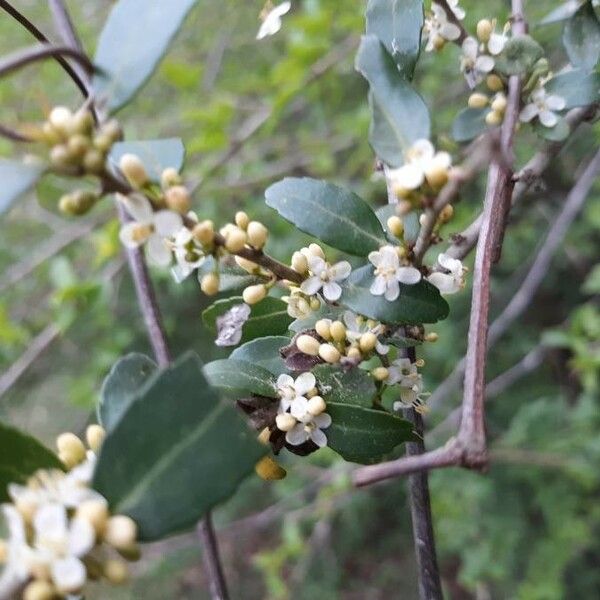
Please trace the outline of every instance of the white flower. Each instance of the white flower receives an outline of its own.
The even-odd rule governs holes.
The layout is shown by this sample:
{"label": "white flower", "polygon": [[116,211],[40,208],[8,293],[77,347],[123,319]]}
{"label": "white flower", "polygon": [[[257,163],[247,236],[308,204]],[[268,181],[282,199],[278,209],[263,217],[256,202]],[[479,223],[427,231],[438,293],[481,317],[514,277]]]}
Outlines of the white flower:
{"label": "white flower", "polygon": [[405,164],[397,169],[390,169],[387,174],[393,184],[398,186],[407,190],[413,190],[418,188],[424,183],[427,173],[433,172],[442,169],[449,169],[451,165],[451,156],[446,152],[436,152],[432,143],[426,139],[421,139],[414,142],[405,155]]}
{"label": "white flower", "polygon": [[442,294],[453,294],[461,290],[465,286],[464,276],[465,270],[461,261],[441,252],[438,257],[438,262],[440,266],[448,272],[433,272],[427,278],[428,281],[438,288]]}
{"label": "white flower", "polygon": [[27,543],[27,537],[25,523],[22,516],[14,506],[9,504],[3,504],[2,509],[5,523],[8,529],[6,565],[0,579],[0,584],[6,584],[7,588],[14,581],[23,583],[29,579],[30,573],[30,567],[34,560],[35,554],[33,550]]}
{"label": "white flower", "polygon": [[[449,21],[443,8],[436,3],[432,3],[431,8],[431,12],[424,21],[424,32],[428,40],[425,49],[428,52],[440,48],[445,40],[452,41],[460,37],[461,30],[456,24]],[[464,18],[464,12],[458,7],[453,11],[458,18]],[[457,10],[461,12],[463,17],[458,17]],[[457,5],[459,0],[452,2]]]}
{"label": "white flower", "polygon": [[400,387],[400,400],[393,404],[393,410],[399,410],[403,408],[412,407],[418,412],[422,413],[428,411],[424,405],[425,400],[430,394],[423,391],[423,384],[421,375],[419,373],[414,381],[408,385]]}
{"label": "white flower", "polygon": [[290,296],[285,296],[281,299],[287,303],[287,311],[290,316],[296,319],[303,319],[308,317],[313,311],[310,299],[303,294],[298,288],[292,288]]}
{"label": "white flower", "polygon": [[462,53],[460,67],[466,78],[468,85],[472,88],[482,81],[485,75],[493,70],[495,63],[494,59],[488,55],[479,53],[479,46],[477,40],[472,37],[467,37],[462,44]]}
{"label": "white flower", "polygon": [[257,34],[256,39],[259,40],[265,37],[273,35],[281,29],[282,24],[281,17],[290,11],[291,5],[291,1],[286,1],[273,8],[264,16],[262,24]]}
{"label": "white flower", "polygon": [[370,288],[371,295],[384,295],[386,300],[393,301],[397,299],[400,293],[399,282],[405,284],[413,285],[419,282],[421,278],[421,273],[413,267],[400,266],[399,257],[394,247],[390,246],[383,246],[380,250],[371,252],[368,256],[369,261],[375,266],[374,273],[375,279]]}
{"label": "white flower", "polygon": [[327,428],[331,425],[332,419],[327,413],[322,413],[317,416],[313,417],[307,422],[298,422],[291,430],[287,432],[285,438],[287,443],[295,446],[300,445],[310,440],[314,442],[317,446],[322,447],[327,446],[327,438],[325,434],[322,430]]}
{"label": "white flower", "polygon": [[[496,56],[500,54],[503,50],[509,38],[507,34],[509,27],[501,33],[492,32],[488,41],[487,42],[487,47],[488,51],[491,55]],[[494,27],[495,25],[495,19],[494,21]]]}
{"label": "white flower", "polygon": [[417,372],[417,365],[407,358],[398,358],[388,367],[389,377],[387,381],[390,384],[399,384],[400,388],[400,401],[394,403],[393,408],[395,410],[412,406],[418,411],[423,411],[423,401],[429,394],[423,392],[423,383],[421,374]]}
{"label": "white flower", "polygon": [[530,101],[521,111],[519,118],[524,122],[529,122],[537,116],[539,120],[545,127],[554,127],[558,121],[558,117],[554,111],[559,111],[564,109],[566,105],[566,101],[563,97],[555,95],[547,95],[545,88],[540,87],[531,94]]}
{"label": "white flower", "polygon": [[279,413],[286,412],[294,408],[292,415],[297,418],[295,414],[299,414],[303,417],[302,407],[307,403],[306,394],[315,387],[316,383],[315,377],[311,372],[306,372],[299,375],[295,380],[289,375],[285,374],[281,374],[276,381],[276,385],[280,401]]}
{"label": "white flower", "polygon": [[206,258],[201,248],[195,243],[192,232],[185,226],[179,229],[175,234],[173,240],[169,245],[171,248],[175,257],[176,265],[172,267],[171,272],[176,282],[180,283],[190,275],[195,270],[204,263]]}
{"label": "white flower", "polygon": [[166,238],[170,238],[178,232],[183,224],[182,216],[174,211],[164,210],[154,211],[150,202],[146,197],[140,194],[132,194],[128,196],[117,194],[118,198],[134,221],[126,224],[121,228],[119,236],[123,244],[129,248],[136,248],[145,243],[149,259],[158,266],[168,266],[171,261],[171,251],[166,242]]}
{"label": "white flower", "polygon": [[340,261],[332,266],[319,256],[310,256],[308,259],[309,273],[309,277],[303,281],[300,287],[301,291],[308,295],[314,295],[322,288],[323,296],[329,301],[335,301],[339,299],[342,293],[342,289],[338,282],[347,278],[351,271],[351,266],[349,262],[345,261]]}
{"label": "white flower", "polygon": [[[343,315],[343,320],[346,327],[346,338],[351,342],[358,342],[364,333],[372,333],[377,336],[379,336],[385,333],[385,326],[381,323],[367,319],[358,315],[351,311],[345,311]],[[386,355],[389,351],[389,346],[383,344],[377,339],[376,350],[379,355]]]}

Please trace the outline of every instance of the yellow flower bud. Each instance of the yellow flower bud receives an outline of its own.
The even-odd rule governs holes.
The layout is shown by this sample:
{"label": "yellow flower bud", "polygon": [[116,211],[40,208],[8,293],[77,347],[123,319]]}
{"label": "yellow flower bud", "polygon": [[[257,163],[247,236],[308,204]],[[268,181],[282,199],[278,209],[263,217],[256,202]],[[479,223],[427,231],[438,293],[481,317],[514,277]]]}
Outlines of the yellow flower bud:
{"label": "yellow flower bud", "polygon": [[236,264],[247,272],[251,274],[255,274],[260,267],[255,263],[239,256],[235,256],[235,260]]}
{"label": "yellow flower bud", "polygon": [[322,413],[326,410],[326,404],[324,400],[321,396],[315,396],[309,399],[308,406],[308,411],[311,415],[316,416]]}
{"label": "yellow flower bud", "polygon": [[28,584],[23,591],[23,595],[22,596],[23,600],[52,600],[57,597],[55,596],[56,591],[54,587],[50,582],[41,580],[35,580]]}
{"label": "yellow flower bud", "polygon": [[88,136],[92,130],[94,125],[94,121],[91,113],[87,109],[83,109],[78,111],[73,115],[71,123],[71,129],[76,133],[82,134]]}
{"label": "yellow flower bud", "polygon": [[439,339],[439,335],[435,332],[431,332],[427,334],[426,333],[425,339],[426,341],[431,342],[435,342]]}
{"label": "yellow flower bud", "polygon": [[449,175],[449,171],[447,167],[439,164],[435,164],[425,172],[425,176],[429,184],[432,188],[437,189],[443,187],[448,180]]}
{"label": "yellow flower bud", "polygon": [[69,151],[67,146],[63,144],[59,144],[54,146],[50,151],[49,157],[52,166],[56,168],[61,169],[73,165],[72,157]]}
{"label": "yellow flower bud", "polygon": [[97,424],[93,424],[88,426],[86,430],[86,440],[90,448],[96,453],[98,453],[106,435],[105,429],[101,426]]}
{"label": "yellow flower bud", "polygon": [[180,185],[176,185],[167,189],[165,193],[165,203],[169,209],[184,215],[190,210],[191,204],[191,200],[189,192],[185,186]]}
{"label": "yellow flower bud", "polygon": [[78,191],[63,195],[60,199],[58,204],[59,210],[65,214],[73,216],[79,216],[87,213],[94,205],[98,198],[98,197],[94,192],[78,190]]}
{"label": "yellow flower bud", "polygon": [[485,44],[489,41],[491,34],[493,30],[493,25],[491,21],[487,19],[482,19],[477,23],[476,30],[478,39]]}
{"label": "yellow flower bud", "polygon": [[64,137],[67,137],[71,132],[73,128],[73,114],[71,110],[63,106],[58,106],[53,108],[49,115],[48,120],[52,127]]}
{"label": "yellow flower bud", "polygon": [[192,232],[194,237],[197,241],[203,245],[208,245],[212,243],[214,239],[214,225],[212,221],[208,220],[205,220],[195,225]]}
{"label": "yellow flower bud", "polygon": [[389,372],[387,368],[383,367],[377,367],[371,371],[371,373],[374,379],[378,381],[382,381],[386,380],[389,376]]}
{"label": "yellow flower bud", "polygon": [[238,252],[244,248],[247,240],[247,235],[245,231],[236,226],[233,226],[227,230],[225,234],[225,247],[229,252],[234,253]]}
{"label": "yellow flower bud", "polygon": [[350,347],[346,353],[347,357],[353,360],[361,360],[362,358],[362,354],[359,349],[360,348],[354,347]]}
{"label": "yellow flower bud", "polygon": [[423,359],[418,359],[415,361],[415,365],[420,368],[424,367],[425,365],[425,360]]}
{"label": "yellow flower bud", "polygon": [[502,80],[497,74],[491,74],[486,77],[486,84],[488,88],[492,91],[496,92],[504,89],[504,84]]}
{"label": "yellow flower bud", "polygon": [[309,335],[304,334],[297,337],[296,344],[299,350],[303,353],[311,356],[315,356],[319,355],[319,351],[320,343],[317,339]]}
{"label": "yellow flower bud", "polygon": [[386,223],[388,229],[391,234],[398,238],[402,236],[404,230],[403,221],[399,216],[393,215],[388,218]]}
{"label": "yellow flower bud", "polygon": [[292,269],[301,274],[307,273],[308,269],[308,264],[307,257],[302,253],[297,251],[293,253],[291,263]]}
{"label": "yellow flower bud", "polygon": [[271,433],[269,428],[265,427],[260,433],[257,439],[260,443],[264,445],[268,445],[269,443]]}
{"label": "yellow flower bud", "polygon": [[291,414],[287,413],[281,413],[276,416],[276,425],[279,430],[286,432],[291,430],[295,426],[297,422],[295,418]]}
{"label": "yellow flower bud", "polygon": [[90,142],[89,138],[81,134],[75,134],[69,138],[67,144],[67,148],[69,153],[72,158],[82,158],[90,146]]}
{"label": "yellow flower bud", "polygon": [[264,480],[269,481],[280,480],[284,478],[287,474],[286,470],[270,457],[266,456],[261,459],[255,466],[255,471],[259,477],[260,477]]}
{"label": "yellow flower bud", "polygon": [[139,189],[145,186],[149,182],[148,174],[144,165],[139,157],[130,153],[126,153],[120,158],[119,167],[125,177],[134,189]]}
{"label": "yellow flower bud", "polygon": [[257,249],[261,249],[265,245],[268,235],[268,231],[266,227],[261,223],[257,221],[251,221],[247,227],[248,243],[253,247]]}
{"label": "yellow flower bud", "polygon": [[41,140],[47,144],[52,146],[61,143],[61,137],[59,133],[49,122],[45,122],[42,126],[41,136]]}
{"label": "yellow flower bud", "polygon": [[359,343],[360,348],[363,352],[367,353],[373,350],[377,343],[377,336],[371,332],[367,332],[362,334],[360,338]]}
{"label": "yellow flower bud", "polygon": [[82,164],[86,172],[92,174],[100,174],[104,171],[105,163],[105,155],[101,152],[94,148],[90,148],[85,154],[83,158]]}
{"label": "yellow flower bud", "polygon": [[322,319],[317,321],[315,325],[315,329],[320,337],[326,340],[331,340],[331,331],[330,329],[331,325],[331,321],[328,319]]}
{"label": "yellow flower bud", "polygon": [[345,340],[346,336],[346,328],[344,324],[340,321],[335,321],[331,323],[330,329],[331,337],[336,341],[340,342]]}
{"label": "yellow flower bud", "polygon": [[321,304],[318,298],[316,297],[312,297],[310,300],[310,306],[311,310],[315,311],[319,309],[321,305]]}
{"label": "yellow flower bud", "polygon": [[501,125],[503,118],[502,114],[495,111],[491,111],[487,113],[485,117],[485,121],[488,125],[493,126]]}
{"label": "yellow flower bud", "polygon": [[114,142],[118,141],[123,139],[123,132],[119,123],[116,119],[111,119],[102,125],[100,129],[100,133],[109,137]]}
{"label": "yellow flower bud", "polygon": [[56,443],[59,453],[65,457],[68,462],[67,466],[80,463],[85,459],[86,455],[85,447],[83,443],[74,433],[67,432],[58,436]]}
{"label": "yellow flower bud", "polygon": [[163,170],[161,174],[161,185],[163,189],[167,189],[173,186],[180,185],[182,181],[181,177],[179,173],[176,169],[172,167],[168,167]]}
{"label": "yellow flower bud", "polygon": [[507,104],[507,100],[506,96],[502,93],[498,93],[494,99],[491,104],[491,109],[496,112],[504,114]]}
{"label": "yellow flower bud", "polygon": [[247,214],[246,213],[242,211],[238,211],[235,215],[234,220],[236,225],[240,228],[244,230],[246,230],[248,226],[249,222],[249,218]]}
{"label": "yellow flower bud", "polygon": [[88,500],[83,502],[77,507],[76,516],[86,520],[92,525],[98,536],[102,536],[106,528],[109,517],[109,513],[107,503],[101,500]]}
{"label": "yellow flower bud", "polygon": [[123,515],[112,516],[107,521],[103,538],[110,545],[117,549],[122,548],[127,548],[135,543],[137,535],[137,525],[130,517]]}
{"label": "yellow flower bud", "polygon": [[485,94],[479,93],[474,93],[469,96],[468,101],[468,107],[478,109],[486,107],[490,99]]}
{"label": "yellow flower bud", "polygon": [[211,296],[217,294],[219,290],[219,276],[215,273],[208,273],[202,277],[200,284],[201,289],[207,296]]}
{"label": "yellow flower bud", "polygon": [[123,561],[115,559],[108,559],[104,565],[103,570],[104,575],[109,582],[114,585],[120,585],[126,582],[129,577],[129,571],[127,565]]}
{"label": "yellow flower bud", "polygon": [[399,199],[404,199],[410,196],[411,192],[411,190],[407,189],[397,183],[393,182],[395,183],[392,183],[392,191],[398,200]]}
{"label": "yellow flower bud", "polygon": [[245,303],[252,305],[257,303],[261,301],[266,297],[267,293],[267,289],[265,285],[261,284],[257,284],[248,287],[244,289],[242,296]]}
{"label": "yellow flower bud", "polygon": [[339,362],[341,357],[340,352],[331,344],[327,343],[320,345],[318,353],[321,358],[327,362],[333,364]]}

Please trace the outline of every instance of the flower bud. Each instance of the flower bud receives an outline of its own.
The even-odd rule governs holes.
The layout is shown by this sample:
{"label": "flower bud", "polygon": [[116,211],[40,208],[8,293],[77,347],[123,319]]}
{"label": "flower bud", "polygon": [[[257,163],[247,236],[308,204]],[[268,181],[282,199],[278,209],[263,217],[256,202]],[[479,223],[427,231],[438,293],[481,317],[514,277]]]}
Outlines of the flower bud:
{"label": "flower bud", "polygon": [[359,341],[360,351],[367,353],[373,350],[377,343],[377,336],[371,332],[367,332],[362,334]]}
{"label": "flower bud", "polygon": [[504,84],[502,80],[497,74],[491,74],[486,77],[486,84],[488,88],[492,91],[496,92],[500,91],[504,89]]}
{"label": "flower bud", "polygon": [[103,536],[109,517],[108,507],[105,501],[101,500],[88,500],[83,502],[78,506],[75,514],[77,518],[85,519],[92,525],[98,536]]}
{"label": "flower bud", "polygon": [[115,559],[108,559],[104,565],[103,570],[104,575],[109,582],[114,585],[120,585],[126,582],[129,576],[129,571],[127,566],[123,561]]}
{"label": "flower bud", "polygon": [[192,232],[194,237],[200,244],[204,245],[208,245],[212,243],[214,239],[214,225],[212,221],[208,220],[205,220],[195,225]]}
{"label": "flower bud", "polygon": [[476,29],[477,37],[481,42],[486,43],[489,41],[491,34],[493,30],[493,25],[491,21],[487,19],[481,19],[477,24]]}
{"label": "flower bud", "polygon": [[255,466],[255,471],[259,477],[267,481],[280,480],[284,478],[287,474],[286,470],[282,467],[274,460],[268,456],[264,456]]}
{"label": "flower bud", "polygon": [[217,294],[219,290],[219,276],[215,273],[208,273],[202,277],[200,285],[202,292],[208,296],[211,296]]}
{"label": "flower bud", "polygon": [[165,203],[169,209],[184,215],[190,210],[191,200],[188,190],[183,185],[176,185],[167,189],[165,193]]}
{"label": "flower bud", "polygon": [[324,360],[329,363],[333,364],[339,362],[341,357],[340,352],[331,344],[327,343],[325,344],[321,344],[318,351],[319,356]]}
{"label": "flower bud", "polygon": [[257,249],[261,249],[265,245],[268,235],[268,231],[266,227],[261,223],[257,221],[251,221],[247,227],[248,243],[253,247]]}
{"label": "flower bud", "polygon": [[76,133],[81,134],[88,136],[92,130],[94,125],[94,120],[92,114],[87,110],[83,109],[78,111],[74,114],[72,119],[71,126],[72,130]]}
{"label": "flower bud", "polygon": [[139,189],[145,186],[149,182],[148,174],[144,165],[139,157],[131,153],[127,153],[122,155],[119,162],[119,167],[124,176],[134,189]]}
{"label": "flower bud", "polygon": [[491,126],[496,126],[501,124],[503,119],[503,118],[502,114],[495,111],[491,111],[486,114],[485,119],[486,124],[490,125]]}
{"label": "flower bud", "polygon": [[73,114],[71,110],[63,106],[58,106],[53,108],[48,118],[49,122],[52,126],[61,136],[66,137],[71,133],[73,126]]}
{"label": "flower bud", "polygon": [[99,150],[94,148],[90,148],[85,154],[82,163],[85,170],[88,173],[97,175],[102,173],[104,169],[105,163],[105,155]]}
{"label": "flower bud", "polygon": [[269,443],[271,433],[269,428],[265,427],[261,432],[257,438],[260,443],[264,445],[268,445]]}
{"label": "flower bud", "polygon": [[315,296],[310,298],[310,309],[314,311],[318,310],[320,308],[321,304],[320,300]]}
{"label": "flower bud", "polygon": [[314,387],[309,390],[309,391],[305,393],[305,397],[309,399],[319,394],[317,387]]}
{"label": "flower bud", "polygon": [[163,189],[167,189],[173,186],[181,184],[182,180],[180,175],[176,169],[172,167],[167,167],[162,171],[161,176],[161,185]]}
{"label": "flower bud", "polygon": [[415,365],[420,368],[424,367],[425,365],[425,360],[421,358],[415,361]]}
{"label": "flower bud", "polygon": [[141,557],[141,550],[138,544],[135,543],[126,548],[122,548],[118,549],[118,553],[129,562],[133,562],[138,561]]}
{"label": "flower bud", "polygon": [[400,238],[403,234],[404,228],[402,219],[398,216],[392,214],[387,220],[386,224],[388,229],[391,234],[398,238]]}
{"label": "flower bud", "polygon": [[135,543],[137,535],[137,525],[130,517],[123,515],[117,515],[109,518],[107,522],[103,538],[110,545],[117,549],[122,548],[127,548]]}
{"label": "flower bud", "polygon": [[406,188],[402,186],[396,182],[393,182],[391,187],[393,193],[397,199],[405,199],[409,197],[411,193],[411,190]]}
{"label": "flower bud", "polygon": [[307,257],[301,252],[295,251],[292,256],[291,265],[292,269],[301,274],[307,273],[308,269],[308,264]]}
{"label": "flower bud", "polygon": [[330,333],[333,340],[340,342],[345,340],[346,336],[346,328],[344,324],[340,321],[333,321],[330,326]]}
{"label": "flower bud", "polygon": [[57,448],[60,454],[68,459],[67,467],[71,464],[77,464],[83,461],[86,456],[86,451],[83,443],[74,433],[66,432],[58,436],[56,443]]}
{"label": "flower bud", "polygon": [[470,108],[479,109],[486,107],[489,101],[489,97],[484,94],[476,92],[470,95],[468,99],[468,105]]}
{"label": "flower bud", "polygon": [[449,174],[449,170],[445,165],[439,164],[434,163],[431,168],[430,168],[425,172],[425,176],[429,185],[433,188],[436,189],[443,187],[448,180]]}
{"label": "flower bud", "polygon": [[503,114],[506,110],[507,102],[506,96],[502,93],[498,93],[494,99],[491,104],[491,109],[496,112]]}
{"label": "flower bud", "polygon": [[27,585],[23,591],[22,596],[22,600],[52,600],[57,597],[55,594],[56,590],[50,582],[41,580],[34,580]]}
{"label": "flower bud", "polygon": [[41,140],[47,144],[52,146],[61,143],[61,137],[59,133],[49,122],[45,122],[42,126],[41,136]]}
{"label": "flower bud", "polygon": [[99,197],[94,192],[78,190],[62,196],[59,201],[59,210],[65,214],[73,216],[77,216],[85,214],[91,209]]}
{"label": "flower bud", "polygon": [[60,144],[52,147],[49,156],[51,164],[54,167],[60,169],[71,166],[72,164],[72,157],[67,146],[64,144]]}
{"label": "flower bud", "polygon": [[119,123],[116,119],[111,119],[102,125],[100,129],[101,134],[109,136],[113,142],[115,142],[123,139],[123,132],[121,127]]}
{"label": "flower bud", "polygon": [[313,356],[319,355],[320,342],[316,339],[309,335],[303,334],[298,337],[296,341],[296,345],[301,352],[308,355]]}
{"label": "flower bud", "polygon": [[439,335],[435,332],[430,332],[425,335],[425,341],[430,342],[435,342],[439,339]]}
{"label": "flower bud", "polygon": [[440,211],[439,216],[438,218],[441,223],[445,223],[449,222],[452,218],[454,214],[454,209],[452,205],[450,204],[446,204],[442,210]]}
{"label": "flower bud", "polygon": [[360,348],[354,347],[352,347],[347,350],[346,355],[349,359],[356,360],[362,360],[362,354],[359,349]]}
{"label": "flower bud", "polygon": [[86,432],[86,440],[90,449],[97,453],[98,453],[106,435],[105,429],[101,426],[97,424],[92,424],[87,427]]}
{"label": "flower bud", "polygon": [[93,139],[93,144],[96,149],[103,153],[108,153],[113,144],[113,140],[107,135],[103,134],[96,134]]}
{"label": "flower bud", "polygon": [[376,381],[382,381],[386,380],[389,376],[389,372],[387,368],[383,367],[377,367],[371,371],[371,373],[373,377]]}
{"label": "flower bud", "polygon": [[326,340],[331,340],[331,320],[327,319],[321,319],[316,322],[315,326],[315,330],[316,330],[319,336]]}
{"label": "flower bud", "polygon": [[435,34],[435,36],[433,42],[433,46],[436,51],[440,51],[444,47],[446,43],[446,39],[439,35],[440,34]]}
{"label": "flower bud", "polygon": [[235,256],[235,261],[238,266],[243,269],[248,273],[253,274],[257,272],[260,267],[255,263],[239,256]]}
{"label": "flower bud", "polygon": [[265,285],[261,284],[257,284],[245,288],[242,295],[245,303],[251,305],[256,304],[261,301],[266,297],[267,293],[267,289]]}
{"label": "flower bud", "polygon": [[245,231],[236,226],[233,226],[226,231],[225,238],[225,247],[229,252],[234,253],[238,252],[244,248],[247,240],[247,235]]}
{"label": "flower bud", "polygon": [[308,406],[308,411],[311,415],[316,416],[322,413],[326,410],[326,404],[324,400],[321,396],[315,396],[309,399]]}
{"label": "flower bud", "polygon": [[67,143],[67,148],[71,157],[74,158],[81,158],[84,156],[90,145],[90,141],[89,138],[81,134],[73,134],[69,139]]}
{"label": "flower bud", "polygon": [[295,418],[291,414],[287,413],[283,413],[276,416],[276,425],[279,430],[286,432],[291,430],[295,426],[297,422]]}
{"label": "flower bud", "polygon": [[234,220],[236,225],[240,228],[244,230],[246,230],[248,226],[249,222],[249,219],[248,214],[242,211],[238,211],[235,215]]}

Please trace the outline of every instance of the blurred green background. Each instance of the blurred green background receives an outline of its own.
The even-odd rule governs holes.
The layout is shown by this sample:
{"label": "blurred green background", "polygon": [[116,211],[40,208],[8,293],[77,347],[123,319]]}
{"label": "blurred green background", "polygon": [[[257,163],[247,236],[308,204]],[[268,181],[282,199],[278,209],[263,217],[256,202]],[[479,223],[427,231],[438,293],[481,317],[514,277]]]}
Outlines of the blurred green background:
{"label": "blurred green background", "polygon": [[[600,410],[600,323],[599,294],[600,188],[596,185],[528,310],[490,352],[488,382],[515,365],[534,348],[542,359],[489,402],[488,429],[494,461],[485,475],[453,470],[430,475],[439,558],[448,598],[545,600],[600,597]],[[261,1],[200,0],[153,79],[119,116],[129,139],[181,136],[187,146],[186,177],[197,185],[194,206],[201,216],[222,222],[241,208],[271,227],[270,252],[284,261],[306,239],[276,218],[262,203],[263,188],[286,175],[320,177],[350,187],[377,206],[386,202],[383,182],[374,173],[374,158],[367,141],[369,118],[365,84],[353,68],[354,54],[363,25],[364,3],[332,0],[297,0],[279,35],[256,42]],[[83,429],[109,366],[124,352],[150,351],[117,238],[118,229],[109,199],[82,220],[67,220],[58,214],[56,204],[65,184],[48,180],[0,221],[0,418],[27,429],[51,444],[59,431]],[[233,499],[215,513],[224,562],[234,598],[370,600],[417,597],[409,513],[403,481],[393,481],[368,490],[352,491],[348,476],[351,468],[325,449],[308,460],[286,455],[287,479],[273,484],[251,477]],[[598,125],[580,129],[538,186],[513,212],[501,262],[494,270],[492,316],[499,312],[518,288],[535,253],[587,156],[598,146]],[[94,589],[88,598],[150,599],[207,597],[197,538],[192,534],[149,546],[131,584],[119,590]],[[0,81],[0,122],[8,125],[38,121],[56,104],[79,105],[78,91],[54,63],[45,63]],[[192,279],[177,286],[166,273],[153,272],[175,355],[191,347],[206,360],[224,355],[201,324],[200,313],[207,302]],[[441,54],[422,56],[415,79],[431,108],[437,144],[458,152],[447,135],[454,114],[466,104],[467,92],[457,68],[458,49],[449,46]],[[424,348],[426,384],[431,391],[448,375],[466,347],[469,289],[450,299],[451,319],[435,328],[441,340]],[[93,52],[97,35],[112,3],[108,0],[68,1],[88,51]],[[469,185],[444,236],[460,231],[480,209],[484,180]],[[0,11],[0,51],[4,54],[32,43],[29,35]],[[566,62],[560,43],[561,25],[532,30],[557,68]],[[22,0],[14,4],[56,40],[46,1]],[[471,29],[481,16],[508,16],[506,2],[463,2]],[[429,428],[442,421],[461,399],[456,389],[427,418]],[[532,23],[558,3],[545,0],[524,3]],[[516,151],[522,164],[541,142],[525,132]],[[0,139],[0,156],[23,154],[28,150]],[[444,427],[428,444],[442,444],[453,431]]]}

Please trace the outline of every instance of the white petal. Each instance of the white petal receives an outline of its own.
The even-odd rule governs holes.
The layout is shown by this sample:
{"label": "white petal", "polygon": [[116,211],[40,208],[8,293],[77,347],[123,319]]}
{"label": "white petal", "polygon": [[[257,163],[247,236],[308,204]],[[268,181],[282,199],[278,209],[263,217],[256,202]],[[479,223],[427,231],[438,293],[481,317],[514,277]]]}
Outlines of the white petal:
{"label": "white petal", "polygon": [[286,438],[286,442],[292,445],[298,445],[302,444],[308,440],[308,434],[306,433],[304,424],[299,423],[286,433],[285,440]]}
{"label": "white petal", "polygon": [[396,272],[396,277],[398,281],[404,284],[412,285],[418,283],[421,279],[421,275],[420,271],[413,267],[399,267]]}
{"label": "white petal", "polygon": [[59,560],[53,562],[51,569],[52,580],[60,592],[65,593],[70,593],[79,591],[85,584],[87,577],[85,566],[77,557],[68,557],[67,558]]}
{"label": "white petal", "polygon": [[566,101],[563,97],[556,95],[550,95],[546,97],[546,105],[548,109],[555,111],[559,111],[564,109],[566,105]]}
{"label": "white petal", "polygon": [[61,505],[57,504],[46,504],[38,509],[34,517],[33,524],[37,536],[46,538],[57,539],[66,537],[67,533],[67,516],[65,508]]}
{"label": "white petal", "polygon": [[291,2],[288,0],[273,8],[270,14],[275,14],[275,15],[280,17],[289,12],[289,11],[291,7]]}
{"label": "white petal", "polygon": [[81,557],[88,553],[95,546],[95,531],[91,524],[87,519],[79,518],[73,518],[70,525],[68,543],[68,550],[70,555]]}
{"label": "white petal", "polygon": [[161,267],[167,267],[171,262],[171,251],[161,236],[156,234],[151,235],[146,245],[149,259],[154,265]]}
{"label": "white petal", "polygon": [[435,149],[431,141],[425,138],[417,140],[412,144],[408,153],[409,159],[431,159],[435,153]]}
{"label": "white petal", "polygon": [[183,223],[181,215],[173,211],[167,210],[160,210],[154,214],[154,223],[156,231],[161,237],[170,237],[175,235],[182,227]]}
{"label": "white petal", "polygon": [[302,292],[308,295],[313,295],[317,293],[321,289],[323,282],[319,277],[315,276],[311,276],[302,282],[300,288]]}
{"label": "white petal", "polygon": [[529,103],[520,111],[519,119],[523,122],[529,122],[536,117],[539,111],[537,105],[533,103]]}
{"label": "white petal", "polygon": [[314,418],[314,422],[319,429],[325,429],[329,427],[332,423],[332,419],[330,415],[326,413],[322,413]]}
{"label": "white petal", "polygon": [[330,281],[331,282],[326,282],[323,286],[323,294],[325,298],[329,301],[333,302],[337,301],[340,297],[342,292],[342,288],[338,283]]}
{"label": "white petal", "polygon": [[373,251],[368,254],[368,259],[376,268],[380,265],[382,260],[382,256],[381,252],[377,251]]}
{"label": "white petal", "polygon": [[277,388],[281,389],[282,388],[292,387],[294,386],[294,382],[293,378],[289,375],[287,374],[281,374],[277,379],[276,384]]}
{"label": "white petal", "polygon": [[359,330],[358,316],[352,311],[346,310],[343,315],[343,319],[344,323],[348,329],[355,332]]}
{"label": "white petal", "polygon": [[467,37],[462,44],[462,50],[465,57],[474,61],[476,59],[478,51],[478,44],[476,40],[471,37]]}
{"label": "white petal", "polygon": [[447,169],[451,166],[452,162],[451,155],[447,152],[437,152],[433,158],[431,162],[431,166],[438,168]]}
{"label": "white petal", "polygon": [[460,288],[457,284],[455,278],[451,275],[446,274],[438,272],[434,272],[427,277],[428,281],[437,288],[443,294],[452,294],[457,292]]}
{"label": "white petal", "polygon": [[337,281],[342,280],[348,277],[351,272],[351,264],[347,261],[340,261],[332,266],[329,270],[329,277]]}
{"label": "white petal", "polygon": [[424,182],[424,175],[422,170],[416,164],[405,164],[397,170],[397,174],[395,179],[400,186],[406,189],[411,190],[418,188]]}
{"label": "white petal", "polygon": [[385,299],[389,301],[394,301],[398,298],[399,294],[399,285],[398,281],[394,280],[387,281],[387,286],[385,292]]}
{"label": "white petal", "polygon": [[297,396],[291,403],[290,411],[293,416],[300,421],[304,419],[308,411],[308,401],[305,397],[301,396]]}
{"label": "white petal", "polygon": [[140,223],[152,224],[153,216],[153,211],[151,203],[146,197],[141,194],[132,194],[128,196],[121,194],[117,194],[116,196],[119,202],[123,204],[128,214],[135,220]]}
{"label": "white petal", "polygon": [[312,255],[307,259],[309,270],[315,275],[321,275],[327,268],[327,264],[324,259],[319,256]]}
{"label": "white petal", "polygon": [[384,294],[386,291],[387,284],[386,279],[381,275],[377,275],[374,280],[370,287],[370,294],[377,296]]}
{"label": "white petal", "polygon": [[305,372],[298,376],[294,383],[294,388],[297,395],[303,396],[313,388],[314,388],[316,384],[316,380],[314,375],[309,372]]}
{"label": "white petal", "polygon": [[140,227],[137,221],[133,221],[122,226],[119,232],[119,237],[122,244],[126,247],[132,249],[137,248],[146,241],[151,234],[149,229],[147,236],[140,236],[139,233]]}
{"label": "white petal", "polygon": [[438,262],[443,268],[453,272],[457,270],[462,270],[462,263],[461,261],[450,256],[444,253],[440,253],[438,256]]}
{"label": "white petal", "polygon": [[459,27],[453,23],[447,22],[442,25],[442,26],[439,30],[440,35],[445,39],[450,41],[454,41],[460,37],[461,31]]}
{"label": "white petal", "polygon": [[380,249],[382,257],[380,265],[381,266],[387,269],[396,269],[399,265],[399,258],[397,253],[394,247],[390,246],[385,246]]}
{"label": "white petal", "polygon": [[500,34],[492,33],[488,42],[487,45],[489,52],[493,55],[497,55],[501,53],[506,43],[506,37]]}
{"label": "white petal", "polygon": [[310,438],[315,444],[321,448],[327,446],[327,438],[325,434],[319,429],[314,429],[310,434]]}
{"label": "white petal", "polygon": [[487,73],[493,70],[495,63],[494,59],[491,56],[483,55],[477,58],[475,62],[475,69],[483,73]]}
{"label": "white petal", "polygon": [[553,127],[557,124],[558,120],[558,116],[554,113],[548,110],[542,110],[539,114],[539,119],[542,124],[546,127]]}

